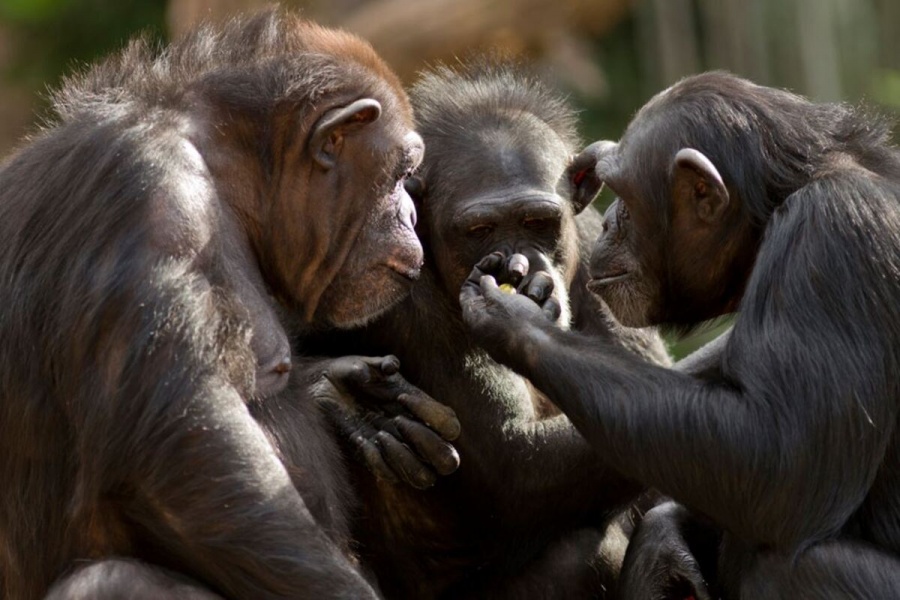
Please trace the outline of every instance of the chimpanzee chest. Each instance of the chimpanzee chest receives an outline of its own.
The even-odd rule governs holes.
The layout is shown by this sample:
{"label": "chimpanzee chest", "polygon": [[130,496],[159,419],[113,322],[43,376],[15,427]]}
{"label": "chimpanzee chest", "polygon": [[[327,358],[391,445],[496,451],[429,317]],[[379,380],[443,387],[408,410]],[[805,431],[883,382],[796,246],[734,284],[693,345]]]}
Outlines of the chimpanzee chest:
{"label": "chimpanzee chest", "polygon": [[352,497],[349,476],[339,447],[324,417],[313,403],[297,402],[285,402],[279,399],[266,400],[267,405],[264,410],[252,411],[274,444],[293,483],[311,514],[336,544],[342,545],[349,539],[347,516],[350,512]]}

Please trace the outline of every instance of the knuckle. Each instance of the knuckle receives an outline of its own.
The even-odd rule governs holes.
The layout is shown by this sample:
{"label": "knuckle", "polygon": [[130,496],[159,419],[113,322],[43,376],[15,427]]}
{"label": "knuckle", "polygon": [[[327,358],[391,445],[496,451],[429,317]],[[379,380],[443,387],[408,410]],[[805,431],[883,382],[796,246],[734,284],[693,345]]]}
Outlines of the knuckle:
{"label": "knuckle", "polygon": [[435,478],[430,472],[425,469],[419,469],[414,475],[417,482],[423,487],[429,487],[435,483]]}

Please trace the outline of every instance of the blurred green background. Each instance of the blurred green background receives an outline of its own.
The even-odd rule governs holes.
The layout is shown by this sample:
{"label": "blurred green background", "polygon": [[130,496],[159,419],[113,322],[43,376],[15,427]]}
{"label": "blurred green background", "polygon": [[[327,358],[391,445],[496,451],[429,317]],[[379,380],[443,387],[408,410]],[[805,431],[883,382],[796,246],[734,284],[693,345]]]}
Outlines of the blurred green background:
{"label": "blurred green background", "polygon": [[[531,63],[545,78],[568,93],[581,110],[584,139],[617,138],[633,112],[655,93],[688,74],[710,69],[726,69],[768,85],[785,87],[820,101],[863,101],[890,113],[900,110],[900,0],[302,0],[288,0],[282,4],[300,8],[308,16],[329,25],[343,27],[367,37],[408,83],[423,66],[483,49],[499,49]],[[0,159],[40,122],[46,90],[56,85],[65,72],[117,48],[138,31],[163,40],[178,34],[200,19],[219,19],[268,4],[262,0],[0,0]],[[722,330],[720,322],[672,345],[679,356]]]}

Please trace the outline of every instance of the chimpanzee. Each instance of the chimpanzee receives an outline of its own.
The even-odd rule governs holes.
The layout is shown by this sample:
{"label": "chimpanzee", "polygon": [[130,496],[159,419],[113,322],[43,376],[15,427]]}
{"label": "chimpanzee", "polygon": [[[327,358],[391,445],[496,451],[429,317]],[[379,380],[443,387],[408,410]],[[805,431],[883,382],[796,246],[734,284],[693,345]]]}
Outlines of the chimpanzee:
{"label": "chimpanzee", "polygon": [[[455,410],[462,427],[455,444],[462,460],[459,470],[423,493],[360,473],[357,479],[365,502],[355,535],[363,562],[375,572],[382,590],[388,598],[484,597],[545,598],[587,597],[612,583],[621,557],[599,542],[612,514],[634,499],[643,489],[604,466],[570,424],[528,381],[490,360],[465,332],[457,299],[459,288],[475,260],[490,250],[519,251],[556,281],[555,295],[566,308],[561,323],[628,349],[637,358],[670,364],[657,332],[624,330],[587,290],[589,245],[603,227],[599,213],[586,209],[600,187],[591,163],[570,162],[577,144],[574,113],[563,99],[515,66],[481,58],[454,69],[444,66],[424,75],[411,91],[417,126],[428,148],[421,170],[407,182],[420,216],[417,228],[427,255],[421,277],[405,301],[340,344],[371,352],[397,354],[408,380]],[[509,277],[523,294],[538,294],[548,283],[540,277],[516,277],[521,265],[508,264]]]}
{"label": "chimpanzee", "polygon": [[551,298],[540,307],[526,298],[502,293],[489,273],[502,273],[507,257],[488,257],[470,275],[459,296],[470,333],[498,360],[527,377],[571,418],[602,458],[622,472],[662,491],[723,530],[719,573],[727,598],[900,598],[900,377],[900,156],[890,142],[888,124],[846,105],[818,104],[723,73],[709,73],[688,78],[652,99],[637,115],[620,142],[591,145],[582,160],[596,160],[596,173],[617,195],[591,260],[592,287],[623,321],[632,325],[666,324],[684,327],[737,310],[736,322],[715,363],[697,378],[642,362],[607,341],[563,331],[541,315],[558,311]]}
{"label": "chimpanzee", "polygon": [[[406,295],[424,257],[414,230],[414,209],[402,182],[422,159],[422,139],[413,131],[411,106],[398,81],[366,42],[273,11],[216,30],[206,27],[159,52],[143,40],[68,82],[55,96],[56,120],[0,168],[0,441],[0,596],[14,600],[43,597],[52,581],[79,565],[106,558],[63,581],[55,597],[159,597],[220,593],[237,598],[368,598],[376,595],[344,551],[346,477],[335,446],[313,407],[291,405],[289,332],[282,311],[300,315],[302,324],[347,327],[373,318]],[[284,404],[294,417],[289,472],[247,407],[265,400]],[[176,569],[210,586],[208,593],[147,567],[145,563]],[[382,377],[396,376],[395,359],[371,360]],[[416,403],[453,426],[451,413],[431,410],[421,394]]]}

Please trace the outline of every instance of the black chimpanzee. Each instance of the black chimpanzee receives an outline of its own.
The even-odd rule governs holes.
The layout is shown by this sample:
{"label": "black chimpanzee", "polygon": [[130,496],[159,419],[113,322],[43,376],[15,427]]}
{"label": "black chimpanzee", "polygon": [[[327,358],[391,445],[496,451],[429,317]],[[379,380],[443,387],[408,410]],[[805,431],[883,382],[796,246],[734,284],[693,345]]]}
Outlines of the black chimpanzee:
{"label": "black chimpanzee", "polygon": [[603,225],[599,214],[586,208],[600,187],[591,163],[571,163],[576,141],[574,113],[559,96],[512,67],[476,61],[457,70],[442,67],[424,76],[411,92],[418,127],[428,149],[419,175],[410,180],[411,195],[420,201],[418,231],[427,255],[424,268],[408,299],[355,335],[350,347],[376,353],[392,352],[400,358],[406,378],[457,411],[462,433],[456,441],[462,463],[458,472],[422,493],[362,474],[358,479],[365,502],[356,535],[362,560],[375,571],[385,595],[394,598],[477,597],[566,598],[598,594],[615,579],[620,558],[597,550],[611,514],[635,498],[642,489],[602,464],[566,418],[524,379],[489,359],[464,330],[457,292],[475,260],[488,251],[519,252],[548,276],[517,276],[522,264],[506,264],[508,276],[522,294],[541,296],[552,278],[563,315],[559,323],[608,341],[639,361],[648,358],[666,365],[669,359],[656,332],[623,329],[587,290],[589,247]]}
{"label": "black chimpanzee", "polygon": [[[412,111],[399,82],[366,42],[271,11],[216,31],[205,27],[160,52],[141,41],[70,81],[56,96],[57,120],[0,167],[0,565],[0,596],[13,600],[42,598],[53,580],[84,564],[55,590],[55,598],[210,596],[206,592],[131,559],[173,568],[204,582],[210,590],[236,598],[367,598],[376,596],[346,551],[347,482],[338,451],[314,405],[293,400],[287,311],[298,314],[303,325],[353,326],[382,312],[406,295],[424,257],[414,231],[414,208],[401,183],[422,158],[422,141],[412,128]],[[292,434],[278,438],[255,422],[248,407],[259,402],[291,421]],[[370,359],[380,373],[396,381],[396,361]],[[449,412],[428,410],[422,414],[435,425],[453,425]],[[420,394],[406,403],[413,408],[435,404]]]}
{"label": "black chimpanzee", "polygon": [[[654,98],[640,111],[619,143],[593,144],[581,160],[596,160],[596,174],[620,196],[607,213],[607,228],[591,258],[592,287],[627,324],[638,325],[666,323],[684,327],[736,310],[735,328],[700,379],[642,362],[609,342],[560,330],[528,299],[502,293],[487,272],[502,272],[503,258],[487,257],[465,283],[460,297],[468,329],[496,359],[525,375],[565,412],[608,464],[666,493],[724,530],[720,561],[725,596],[748,598],[900,598],[900,333],[900,157],[889,141],[889,126],[845,105],[819,104],[722,73],[711,73],[688,78]],[[557,310],[548,299],[542,312]]]}

